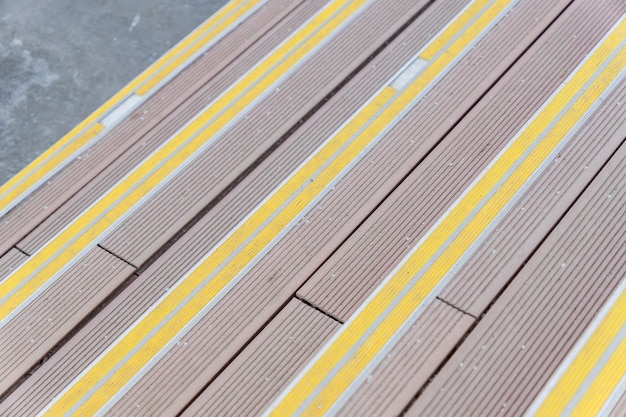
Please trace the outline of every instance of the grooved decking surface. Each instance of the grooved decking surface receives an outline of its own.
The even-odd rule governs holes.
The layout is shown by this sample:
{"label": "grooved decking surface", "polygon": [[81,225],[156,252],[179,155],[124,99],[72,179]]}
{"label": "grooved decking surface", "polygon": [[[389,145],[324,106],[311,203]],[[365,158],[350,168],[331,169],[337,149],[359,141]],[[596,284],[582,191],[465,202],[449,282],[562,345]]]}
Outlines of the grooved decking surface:
{"label": "grooved decking surface", "polygon": [[626,3],[619,0],[392,0],[233,0],[34,163],[0,189],[0,415],[194,415],[557,416],[626,415],[626,360]]}

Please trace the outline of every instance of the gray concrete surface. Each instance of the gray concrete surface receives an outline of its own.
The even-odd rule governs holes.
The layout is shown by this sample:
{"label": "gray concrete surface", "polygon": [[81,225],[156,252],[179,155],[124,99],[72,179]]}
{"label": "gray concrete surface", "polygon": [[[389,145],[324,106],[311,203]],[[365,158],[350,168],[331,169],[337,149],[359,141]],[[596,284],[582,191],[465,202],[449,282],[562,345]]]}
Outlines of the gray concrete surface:
{"label": "gray concrete surface", "polygon": [[225,0],[0,0],[0,185],[5,182],[97,108],[166,51],[225,4]]}

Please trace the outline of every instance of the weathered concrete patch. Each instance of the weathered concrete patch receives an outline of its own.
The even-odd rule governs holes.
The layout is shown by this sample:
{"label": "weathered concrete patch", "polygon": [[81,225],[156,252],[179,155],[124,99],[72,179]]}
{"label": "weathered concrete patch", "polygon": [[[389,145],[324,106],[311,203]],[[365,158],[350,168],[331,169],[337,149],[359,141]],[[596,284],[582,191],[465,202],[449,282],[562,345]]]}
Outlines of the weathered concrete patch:
{"label": "weathered concrete patch", "polygon": [[49,87],[60,76],[50,71],[48,63],[43,58],[33,58],[30,52],[24,48],[21,40],[14,38],[8,46],[0,42],[0,77],[1,81],[0,86],[0,135],[5,130],[7,125],[15,122],[13,115],[18,106],[26,102],[29,91],[33,86]]}
{"label": "weathered concrete patch", "polygon": [[0,185],[6,181],[96,109],[155,60],[222,6],[227,0],[133,0],[58,0],[52,1],[30,0],[0,0]]}

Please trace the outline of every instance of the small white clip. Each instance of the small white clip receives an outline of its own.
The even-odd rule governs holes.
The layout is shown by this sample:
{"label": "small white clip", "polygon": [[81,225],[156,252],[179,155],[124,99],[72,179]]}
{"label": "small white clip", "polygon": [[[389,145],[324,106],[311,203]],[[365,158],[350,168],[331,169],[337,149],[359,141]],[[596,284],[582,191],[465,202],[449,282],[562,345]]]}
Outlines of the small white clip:
{"label": "small white clip", "polygon": [[420,73],[424,69],[428,62],[418,56],[411,64],[406,67],[407,68],[395,78],[390,85],[390,86],[398,91],[405,89]]}
{"label": "small white clip", "polygon": [[111,111],[107,115],[101,119],[101,124],[107,128],[111,126],[121,119],[129,112],[134,108],[136,104],[142,100],[142,97],[136,94],[133,94],[120,103]]}

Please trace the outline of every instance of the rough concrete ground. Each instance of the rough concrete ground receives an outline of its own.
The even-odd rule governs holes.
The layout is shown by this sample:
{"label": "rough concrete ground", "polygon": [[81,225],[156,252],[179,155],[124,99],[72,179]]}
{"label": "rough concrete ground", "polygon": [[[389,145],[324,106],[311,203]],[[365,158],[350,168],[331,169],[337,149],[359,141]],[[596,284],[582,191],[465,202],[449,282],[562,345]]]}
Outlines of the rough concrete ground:
{"label": "rough concrete ground", "polygon": [[0,185],[5,182],[97,108],[176,43],[226,3],[225,0],[0,0]]}

